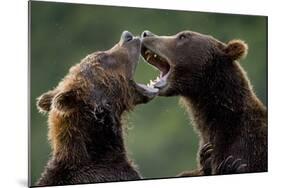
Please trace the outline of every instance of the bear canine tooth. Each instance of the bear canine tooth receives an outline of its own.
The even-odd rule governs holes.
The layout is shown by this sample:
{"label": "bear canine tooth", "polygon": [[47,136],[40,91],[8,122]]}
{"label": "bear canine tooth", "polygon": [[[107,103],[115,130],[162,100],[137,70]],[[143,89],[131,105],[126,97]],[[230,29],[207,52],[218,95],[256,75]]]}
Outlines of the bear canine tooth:
{"label": "bear canine tooth", "polygon": [[154,54],[154,58],[157,58],[157,54]]}
{"label": "bear canine tooth", "polygon": [[151,55],[148,55],[146,60],[147,60],[148,62],[151,57]]}

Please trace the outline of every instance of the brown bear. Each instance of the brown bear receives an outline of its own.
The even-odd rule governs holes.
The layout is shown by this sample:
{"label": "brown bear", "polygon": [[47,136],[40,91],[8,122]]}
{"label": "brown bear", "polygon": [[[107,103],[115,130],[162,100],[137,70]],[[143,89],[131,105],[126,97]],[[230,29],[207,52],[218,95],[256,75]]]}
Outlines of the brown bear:
{"label": "brown bear", "polygon": [[[172,36],[158,36],[148,31],[142,32],[142,47],[141,51],[142,55],[146,61],[160,70],[160,76],[154,82],[150,84],[150,87],[159,89],[159,95],[164,96],[173,96],[177,95],[181,96],[183,102],[188,109],[200,138],[200,148],[207,144],[212,147],[207,147],[208,152],[211,157],[210,164],[211,170],[208,174],[242,173],[245,172],[267,172],[267,110],[255,94],[245,72],[237,61],[247,54],[248,47],[246,43],[240,40],[232,40],[226,44],[210,36],[190,31],[184,31]],[[202,172],[202,164],[199,163],[197,173],[207,175],[206,172]],[[220,167],[225,165],[235,169],[225,169]]]}
{"label": "brown bear", "polygon": [[131,110],[136,104],[145,103],[152,99],[157,93],[158,89],[152,89],[137,83],[133,80],[133,75],[137,65],[140,54],[140,49],[141,45],[140,38],[134,36],[125,30],[122,35],[119,43],[109,50],[96,52],[87,56],[78,64],[73,66],[65,77],[54,90],[49,91],[38,98],[37,105],[41,112],[48,112],[49,138],[52,148],[52,156],[36,185],[40,186],[53,185],[62,185],[84,183],[130,180],[140,179],[141,177],[131,160],[128,158],[123,138],[123,126],[121,123],[122,115],[127,111]]}

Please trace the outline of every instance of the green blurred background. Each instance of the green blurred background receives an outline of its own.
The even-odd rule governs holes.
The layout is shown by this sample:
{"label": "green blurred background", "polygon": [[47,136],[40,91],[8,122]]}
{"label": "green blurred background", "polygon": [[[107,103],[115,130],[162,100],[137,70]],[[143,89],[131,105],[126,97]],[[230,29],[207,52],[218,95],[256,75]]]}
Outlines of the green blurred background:
{"label": "green blurred background", "polygon": [[[118,41],[123,30],[128,30],[135,35],[140,35],[142,31],[147,29],[159,35],[172,35],[183,30],[192,30],[213,36],[224,42],[237,38],[245,40],[249,46],[249,52],[247,58],[240,63],[245,68],[259,98],[267,105],[267,17],[208,13],[149,9],[88,5],[42,2],[32,1],[31,6],[31,156],[31,181],[33,185],[39,177],[50,155],[51,150],[47,138],[47,116],[40,114],[36,108],[36,98],[57,85],[60,80],[67,74],[69,68],[78,62],[89,53],[99,50],[105,50],[110,48]],[[196,155],[198,144],[198,139],[191,125],[186,112],[178,103],[180,97],[173,97],[167,98],[159,97],[145,105],[137,106],[133,112],[129,114],[127,118],[128,132],[126,141],[130,155],[138,165],[142,175],[146,178],[172,177],[184,170],[190,170],[196,167]],[[141,60],[135,76],[136,81],[146,83],[158,75],[158,71],[146,64]]]}

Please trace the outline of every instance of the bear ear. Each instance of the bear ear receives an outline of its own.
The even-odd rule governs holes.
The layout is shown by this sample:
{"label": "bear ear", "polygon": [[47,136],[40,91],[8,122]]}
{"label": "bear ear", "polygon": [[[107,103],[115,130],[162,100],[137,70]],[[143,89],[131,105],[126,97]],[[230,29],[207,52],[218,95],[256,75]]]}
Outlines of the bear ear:
{"label": "bear ear", "polygon": [[38,108],[40,112],[44,113],[45,112],[49,112],[51,108],[52,100],[56,93],[56,91],[52,90],[50,91],[49,91],[43,94],[39,97],[37,99],[37,104],[36,102],[37,108]]}
{"label": "bear ear", "polygon": [[244,41],[240,40],[232,40],[230,41],[229,41],[224,50],[225,54],[232,60],[237,60],[246,57],[248,50],[248,46]]}
{"label": "bear ear", "polygon": [[53,108],[55,108],[60,111],[68,111],[74,108],[78,101],[77,98],[77,93],[73,90],[68,90],[70,91],[66,91],[60,92],[55,96],[54,97],[52,105],[53,105]]}

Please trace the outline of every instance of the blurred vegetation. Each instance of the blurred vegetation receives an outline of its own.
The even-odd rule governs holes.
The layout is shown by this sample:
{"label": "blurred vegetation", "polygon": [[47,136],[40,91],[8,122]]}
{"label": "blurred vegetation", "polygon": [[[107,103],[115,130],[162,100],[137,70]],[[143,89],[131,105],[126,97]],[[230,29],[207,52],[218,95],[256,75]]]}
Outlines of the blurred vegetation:
{"label": "blurred vegetation", "polygon": [[[105,50],[110,48],[118,41],[123,30],[128,30],[137,36],[147,29],[159,35],[172,35],[183,30],[192,30],[206,34],[212,35],[222,41],[226,41],[237,38],[245,40],[249,46],[248,57],[240,63],[245,68],[257,94],[264,104],[267,104],[267,17],[208,13],[135,8],[56,3],[32,1],[31,6],[31,176],[32,184],[38,179],[50,155],[50,148],[47,138],[47,116],[40,115],[36,107],[36,98],[45,92],[53,88],[65,75],[70,67],[78,62],[89,53],[99,50]],[[198,144],[198,139],[191,125],[186,112],[178,103],[179,97],[173,97],[167,98],[159,97],[148,104],[137,106],[134,112],[128,114],[127,123],[129,128],[126,140],[130,154],[137,164],[143,176],[149,178],[169,177],[174,176],[184,170],[190,170],[196,167],[196,155]],[[146,83],[158,75],[158,71],[152,68],[141,60],[134,78],[139,82]]]}

